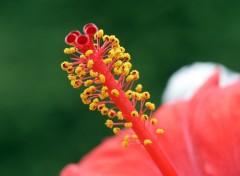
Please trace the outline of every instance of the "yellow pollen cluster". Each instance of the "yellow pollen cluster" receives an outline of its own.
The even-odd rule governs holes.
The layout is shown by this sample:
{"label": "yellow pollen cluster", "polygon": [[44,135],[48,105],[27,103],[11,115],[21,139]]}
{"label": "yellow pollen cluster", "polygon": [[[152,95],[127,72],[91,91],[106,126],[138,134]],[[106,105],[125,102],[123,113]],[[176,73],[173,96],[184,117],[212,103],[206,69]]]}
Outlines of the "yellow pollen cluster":
{"label": "yellow pollen cluster", "polygon": [[147,116],[149,115],[143,114],[141,117],[142,122],[143,121],[147,121],[149,117]]}
{"label": "yellow pollen cluster", "polygon": [[129,142],[130,136],[129,135],[125,135],[124,139],[122,143],[122,147],[124,148],[127,148]]}
{"label": "yellow pollen cluster", "polygon": [[155,105],[154,104],[150,102],[146,102],[145,105],[148,109],[153,110],[151,111],[155,110]]}
{"label": "yellow pollen cluster", "polygon": [[163,134],[164,132],[164,130],[159,128],[157,130],[156,128],[156,133],[159,134]]}
{"label": "yellow pollen cluster", "polygon": [[121,111],[118,111],[117,114],[118,120],[123,120],[123,116]]}
{"label": "yellow pollen cluster", "polygon": [[110,110],[108,113],[108,117],[110,118],[114,118],[116,116],[116,112],[114,110]]}
{"label": "yellow pollen cluster", "polygon": [[112,120],[107,120],[105,123],[105,125],[109,128],[113,128],[113,126],[114,124]]}
{"label": "yellow pollen cluster", "polygon": [[73,47],[69,47],[71,48],[65,48],[64,51],[65,54],[72,54],[76,52],[77,50],[77,48]]}
{"label": "yellow pollen cluster", "polygon": [[132,123],[130,122],[128,122],[123,125],[127,128],[132,127]]}
{"label": "yellow pollen cluster", "polygon": [[136,111],[132,111],[131,114],[132,117],[138,117],[138,112]]}
{"label": "yellow pollen cluster", "polygon": [[119,91],[117,89],[113,89],[111,92],[112,95],[116,97],[120,96],[119,95]]}
{"label": "yellow pollen cluster", "polygon": [[99,29],[95,35],[94,36],[95,41],[97,38],[99,39],[103,37],[104,33],[104,32],[101,28],[100,31]]}
{"label": "yellow pollen cluster", "polygon": [[150,121],[152,125],[153,125],[157,124],[157,119],[156,118],[152,118]]}
{"label": "yellow pollen cluster", "polygon": [[144,139],[144,145],[148,145],[153,143],[152,142],[150,139],[146,139],[145,141]]}
{"label": "yellow pollen cluster", "polygon": [[91,55],[92,53],[93,55],[93,50],[87,50],[85,53],[86,58],[87,57]]}
{"label": "yellow pollen cluster", "polygon": [[88,69],[89,68],[92,68],[94,63],[94,61],[93,60],[89,60],[87,64]]}
{"label": "yellow pollen cluster", "polygon": [[115,134],[119,134],[120,132],[120,128],[116,128],[118,127],[114,128],[113,129],[113,133]]}

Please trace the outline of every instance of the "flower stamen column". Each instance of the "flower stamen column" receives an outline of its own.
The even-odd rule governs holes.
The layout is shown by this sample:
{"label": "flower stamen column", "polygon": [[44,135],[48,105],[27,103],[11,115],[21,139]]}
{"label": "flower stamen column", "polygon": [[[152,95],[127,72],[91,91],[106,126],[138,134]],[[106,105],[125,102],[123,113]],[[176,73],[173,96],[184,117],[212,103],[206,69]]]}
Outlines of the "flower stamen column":
{"label": "flower stamen column", "polygon": [[[78,89],[83,84],[87,87],[80,96],[84,104],[89,104],[89,110],[99,110],[102,115],[106,115],[110,118],[106,122],[106,127],[113,128],[113,132],[116,134],[120,133],[120,128],[116,127],[121,125],[132,128],[135,133],[132,137],[126,135],[122,143],[123,148],[127,148],[131,137],[137,140],[143,145],[158,167],[164,176],[173,176],[177,175],[175,169],[170,161],[166,156],[159,143],[159,135],[164,131],[156,126],[158,120],[151,116],[152,112],[155,108],[154,104],[147,101],[150,97],[149,92],[142,92],[142,85],[138,84],[134,90],[132,90],[135,81],[139,79],[139,74],[137,70],[130,71],[132,64],[129,62],[131,58],[129,54],[125,53],[125,49],[120,46],[118,39],[114,36],[103,35],[103,30],[99,30],[94,24],[88,24],[84,26],[84,34],[82,34],[78,31],[73,31],[68,34],[65,40],[67,44],[71,45],[73,47],[64,49],[65,54],[71,54],[75,57],[72,58],[73,62],[63,62],[61,65],[62,69],[69,73],[68,77],[73,87]],[[145,114],[150,110],[150,115]],[[104,42],[101,46],[101,39]],[[112,121],[117,118],[117,122]],[[140,106],[139,110],[136,109]]]}

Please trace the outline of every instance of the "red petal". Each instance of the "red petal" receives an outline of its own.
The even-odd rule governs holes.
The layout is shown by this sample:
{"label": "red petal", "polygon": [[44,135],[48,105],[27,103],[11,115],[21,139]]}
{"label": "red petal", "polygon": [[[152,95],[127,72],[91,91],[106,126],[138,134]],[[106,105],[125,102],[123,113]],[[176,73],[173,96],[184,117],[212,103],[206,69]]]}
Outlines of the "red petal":
{"label": "red petal", "polygon": [[[220,176],[231,175],[238,175],[240,172],[240,151],[239,147],[240,143],[240,81],[234,84],[225,88],[218,88],[218,82],[219,72],[215,73],[189,102],[177,102],[164,105],[156,111],[154,116],[158,119],[161,128],[165,129],[165,133],[160,137],[159,141],[169,156],[176,167],[180,175],[189,176],[195,176],[216,175]],[[133,145],[124,150],[121,146],[122,134],[106,140],[88,155],[77,165],[70,164],[62,171],[61,176],[76,176],[87,175],[91,176],[110,175],[118,176],[123,175],[127,176],[134,175],[148,175],[150,176],[161,175],[151,159],[146,152],[144,148],[139,145]]]}
{"label": "red petal", "polygon": [[216,175],[220,176],[231,175],[239,175],[240,171],[240,147],[239,149],[240,141],[240,82],[235,83],[224,88],[220,88],[216,86],[212,86],[212,88],[205,92],[201,91],[197,94],[193,100],[189,109],[194,109],[190,114],[192,117],[190,122],[191,126],[189,131],[191,131],[192,145],[194,146],[198,165],[202,166],[203,171],[202,174],[205,175]]}
{"label": "red petal", "polygon": [[78,164],[74,165],[73,163],[69,165],[64,168],[60,175],[63,176],[87,176],[85,175],[92,176],[113,176],[111,175],[118,176],[145,176],[147,175],[152,176],[161,175],[158,169],[153,162],[146,152],[144,148],[137,144],[130,145],[126,150],[121,147],[121,142],[123,138],[123,134],[116,136],[105,140],[101,145],[96,148],[88,155]]}

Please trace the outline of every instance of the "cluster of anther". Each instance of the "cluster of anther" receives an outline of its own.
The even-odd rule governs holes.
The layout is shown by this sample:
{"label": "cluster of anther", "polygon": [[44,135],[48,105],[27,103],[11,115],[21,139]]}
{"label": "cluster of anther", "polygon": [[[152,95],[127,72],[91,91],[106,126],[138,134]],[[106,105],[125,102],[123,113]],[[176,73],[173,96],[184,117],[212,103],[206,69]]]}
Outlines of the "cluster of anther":
{"label": "cluster of anther", "polygon": [[[61,65],[62,69],[68,73],[68,78],[73,88],[80,88],[82,84],[87,88],[79,95],[83,103],[88,104],[90,110],[98,110],[103,115],[107,115],[109,119],[105,123],[107,127],[113,129],[114,134],[120,133],[120,126],[128,127],[132,127],[134,124],[128,117],[134,118],[144,122],[143,124],[154,125],[157,123],[157,119],[151,117],[152,112],[155,108],[155,105],[147,100],[150,98],[149,92],[142,92],[142,84],[137,84],[134,91],[132,90],[135,81],[139,79],[139,73],[136,69],[131,71],[132,65],[130,62],[131,56],[127,53],[125,53],[125,49],[119,45],[119,40],[113,35],[109,36],[104,34],[103,30],[98,30],[94,24],[86,24],[83,29],[86,34],[82,34],[78,31],[73,31],[68,34],[65,39],[66,43],[72,47],[68,48],[64,48],[64,53],[73,55],[72,62],[63,62]],[[124,103],[124,101],[117,101],[121,97],[123,100],[130,101],[133,108],[130,114],[119,108],[120,107],[119,103]],[[129,139],[137,140],[137,134],[132,136],[127,135],[122,142],[122,146],[127,147]],[[145,145],[151,144],[151,139],[145,139],[142,143]],[[163,133],[163,129],[156,128],[156,133],[159,134]],[[147,115],[147,110],[150,110],[150,115]],[[136,110],[138,106],[140,110]],[[115,122],[112,121],[116,118]]]}

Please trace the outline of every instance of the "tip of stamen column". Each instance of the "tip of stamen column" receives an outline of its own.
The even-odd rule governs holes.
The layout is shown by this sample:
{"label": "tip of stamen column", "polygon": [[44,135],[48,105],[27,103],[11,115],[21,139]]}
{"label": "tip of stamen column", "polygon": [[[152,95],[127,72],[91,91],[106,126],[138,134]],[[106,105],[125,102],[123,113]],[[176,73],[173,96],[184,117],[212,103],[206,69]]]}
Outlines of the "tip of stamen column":
{"label": "tip of stamen column", "polygon": [[77,36],[81,35],[81,34],[78,30],[75,30],[70,32],[71,34],[75,34]]}
{"label": "tip of stamen column", "polygon": [[87,36],[85,35],[82,35],[78,36],[75,40],[75,42],[79,45],[84,45],[89,42],[87,41],[89,40]]}
{"label": "tip of stamen column", "polygon": [[94,35],[98,30],[97,26],[95,24],[91,23],[87,24],[86,24],[83,29],[84,32],[89,35]]}
{"label": "tip of stamen column", "polygon": [[65,38],[65,42],[70,45],[74,44],[77,37],[78,36],[72,33],[69,33]]}

